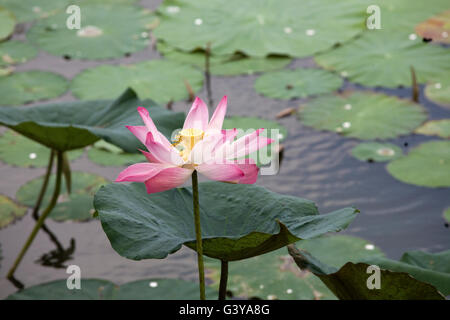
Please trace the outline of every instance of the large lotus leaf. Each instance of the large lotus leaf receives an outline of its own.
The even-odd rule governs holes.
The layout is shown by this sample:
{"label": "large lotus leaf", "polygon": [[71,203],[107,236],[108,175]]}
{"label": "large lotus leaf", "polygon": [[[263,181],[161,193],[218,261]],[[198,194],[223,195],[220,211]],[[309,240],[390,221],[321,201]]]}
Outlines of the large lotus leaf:
{"label": "large lotus leaf", "polygon": [[[109,182],[103,177],[83,172],[72,172],[71,194],[68,194],[65,183],[61,189],[61,193],[58,199],[58,203],[52,211],[49,217],[55,220],[60,221],[70,220],[83,221],[92,218],[93,210],[93,196],[100,186]],[[17,200],[21,203],[31,207],[35,205],[44,177],[39,177],[28,182],[19,188],[16,194]],[[53,192],[55,181],[55,174],[50,176],[47,189],[41,204],[41,210],[45,209],[50,201]]]}
{"label": "large lotus leaf", "polygon": [[428,39],[432,39],[433,42],[448,44],[450,44],[450,9],[438,15],[432,17],[423,22],[416,26],[416,33],[423,38]]}
{"label": "large lotus leaf", "polygon": [[406,100],[381,94],[355,92],[348,96],[323,96],[309,102],[300,108],[299,117],[302,123],[320,130],[334,131],[343,135],[356,138],[369,140],[374,139],[387,139],[410,133],[424,121],[427,116],[424,109],[419,105]]}
{"label": "large lotus leaf", "polygon": [[424,252],[416,251],[406,252],[399,261],[392,260],[380,257],[370,257],[366,262],[376,265],[382,268],[397,272],[406,272],[416,279],[430,284],[436,287],[443,295],[450,295],[450,250],[441,252],[433,254]]}
{"label": "large lotus leaf", "polygon": [[[265,58],[250,57],[240,54],[235,54],[233,55],[210,56],[209,67],[210,74],[222,76],[226,76],[246,74],[251,74],[281,69],[288,65],[291,61],[290,58],[278,56],[273,56]],[[196,51],[191,53],[178,50],[169,46],[162,42],[158,42],[157,49],[168,59],[186,64],[190,64],[205,70],[205,53],[201,51]]]}
{"label": "large lotus leaf", "polygon": [[145,158],[142,154],[132,153],[125,153],[119,148],[102,140],[96,142],[93,147],[89,149],[88,154],[88,158],[93,162],[105,166],[122,166],[129,165],[140,162],[146,162]]}
{"label": "large lotus leaf", "polygon": [[[273,155],[272,157],[272,152],[277,152],[277,145],[286,139],[288,133],[286,128],[277,122],[255,117],[245,117],[234,116],[225,118],[223,125],[223,129],[231,129],[235,128],[238,129],[237,139],[258,129],[262,128],[266,129],[260,135],[275,140],[275,142],[248,155],[247,157],[254,159],[259,167],[260,166],[269,165],[271,161],[277,161]],[[271,130],[278,130],[272,132]]]}
{"label": "large lotus leaf", "polygon": [[395,178],[403,182],[416,185],[430,187],[450,187],[450,141],[433,141],[424,143],[413,149],[407,155],[389,163],[387,167],[388,172]]}
{"label": "large lotus leaf", "polygon": [[21,1],[13,0],[0,0],[0,5],[6,8],[11,11],[18,20],[21,23],[30,21],[41,18],[44,18],[54,13],[63,8],[67,5],[74,1],[64,0],[19,0]]}
{"label": "large lotus leaf", "polygon": [[[45,167],[48,163],[50,154],[50,150],[46,147],[29,139],[18,133],[8,129],[0,138],[0,160],[9,164],[22,167]],[[68,157],[70,161],[78,158],[83,154],[83,149],[79,149],[68,152]]]}
{"label": "large lotus leaf", "polygon": [[190,96],[186,84],[186,82],[195,93],[202,88],[203,82],[203,74],[199,71],[187,65],[184,65],[177,62],[164,60],[153,60],[131,65],[103,65],[83,71],[74,78],[71,89],[74,95],[78,98],[83,100],[94,99],[112,99],[116,97],[128,87],[133,88],[141,99],[145,99],[150,98],[159,103],[164,103],[186,99]]}
{"label": "large lotus leaf", "polygon": [[[432,285],[420,281],[403,272],[394,272],[382,269],[380,271],[380,288],[369,289],[367,283],[372,272],[368,269],[371,265],[364,263],[360,263],[348,262],[343,266],[338,269],[321,262],[307,251],[303,250],[299,250],[293,245],[289,245],[289,252],[302,272],[308,270],[320,278],[323,282],[339,299],[346,300],[443,300],[444,298]],[[368,259],[377,260],[384,259],[376,256]]]}
{"label": "large lotus leaf", "polygon": [[[175,279],[154,279],[140,280],[119,285],[114,284],[110,281],[101,279],[87,279],[81,278],[81,289],[77,289],[69,290],[67,286],[67,280],[57,280],[33,286],[17,292],[8,296],[7,300],[108,300],[193,300],[198,299],[199,295],[198,288],[198,283],[191,282]],[[206,297],[213,300],[218,294],[210,288],[206,288]]]}
{"label": "large lotus leaf", "polygon": [[138,7],[117,4],[83,3],[81,7],[81,29],[68,29],[66,22],[69,16],[65,11],[61,11],[50,17],[39,21],[27,32],[27,38],[49,53],[56,55],[80,59],[104,59],[118,57],[144,49],[149,44],[147,22],[149,18],[149,12]]}
{"label": "large lotus leaf", "polygon": [[285,70],[264,74],[255,81],[254,87],[257,92],[269,97],[279,99],[305,98],[310,96],[333,92],[342,86],[342,79],[338,76],[330,72],[319,69],[308,68],[308,69]]}
{"label": "large lotus leaf", "polygon": [[383,162],[392,160],[402,156],[402,152],[401,148],[393,144],[389,143],[366,142],[368,143],[361,143],[356,146],[351,150],[351,154],[357,159],[362,161],[366,161],[373,162],[371,161],[379,162]]}
{"label": "large lotus leaf", "polygon": [[161,23],[155,30],[156,37],[181,50],[192,51],[198,48],[204,48],[209,42],[213,53],[219,55],[232,54],[236,52],[242,52],[250,56],[264,57],[269,54],[284,54],[297,57],[304,57],[329,48],[339,42],[344,42],[364,30],[365,12],[367,5],[358,3],[360,1],[348,0],[339,1],[329,0],[286,0],[282,1],[270,0],[250,0],[243,2],[239,0],[229,0],[225,6],[221,0],[204,1],[200,0],[174,0],[165,2],[159,7],[158,12],[161,17]]}
{"label": "large lotus leaf", "polygon": [[434,81],[426,86],[425,90],[425,94],[427,98],[436,103],[442,105],[446,107],[450,107],[450,79],[449,72],[441,77],[439,81]]}
{"label": "large lotus leaf", "polygon": [[[242,261],[230,263],[227,289],[235,296],[250,298],[255,297],[266,299],[335,299],[334,295],[327,288],[314,274],[308,271],[299,271],[286,249],[281,249]],[[384,256],[380,250],[365,240],[350,236],[339,235],[328,237],[323,237],[301,241],[301,246],[318,255],[326,258],[328,263],[335,267],[339,267],[348,261],[357,261],[374,255]],[[213,259],[207,259],[204,264],[207,271],[207,277],[213,280],[212,286],[218,289],[220,278],[220,263]]]}
{"label": "large lotus leaf", "polygon": [[8,10],[2,7],[0,7],[0,41],[5,39],[9,37],[13,32],[15,27],[16,21],[16,20],[13,14]]}
{"label": "large lotus leaf", "polygon": [[450,138],[450,119],[443,119],[439,120],[432,120],[427,122],[420,127],[415,130],[416,133],[427,135],[433,135],[438,136],[444,138]]}
{"label": "large lotus leaf", "polygon": [[16,220],[19,219],[25,215],[27,211],[27,208],[21,205],[16,203],[11,199],[6,196],[0,194],[0,229],[5,227]]}
{"label": "large lotus leaf", "polygon": [[29,102],[31,102],[58,97],[67,91],[68,85],[67,80],[62,76],[51,72],[43,71],[27,71],[23,72],[16,72],[6,76],[0,77],[0,105],[20,105]]}
{"label": "large lotus leaf", "polygon": [[315,57],[316,62],[324,68],[337,71],[352,81],[367,86],[395,87],[400,86],[411,86],[411,66],[414,68],[418,83],[425,83],[432,80],[440,75],[448,74],[450,70],[450,55],[447,49],[425,43],[420,39],[402,32],[379,32],[375,31],[365,33],[362,37],[336,49]]}
{"label": "large lotus leaf", "polygon": [[[313,202],[300,198],[273,193],[262,187],[251,185],[235,185],[217,182],[200,183],[200,209],[204,255],[228,261],[240,260],[275,250],[297,240],[310,238],[324,233],[343,229],[352,221],[358,211],[353,208],[346,208],[324,215],[319,215],[316,207]],[[103,228],[115,250],[122,256],[136,260],[155,258],[164,258],[169,254],[179,250],[183,244],[191,248],[195,248],[195,233],[192,204],[192,192],[190,188],[179,188],[150,195],[146,193],[145,185],[141,183],[133,183],[128,185],[120,184],[110,184],[99,189],[94,200],[94,205],[100,217]]]}
{"label": "large lotus leaf", "polygon": [[172,112],[158,106],[151,100],[140,101],[132,90],[128,90],[115,101],[103,101],[63,102],[37,106],[25,109],[19,108],[0,108],[0,124],[7,126],[20,133],[50,148],[63,151],[81,148],[103,139],[118,146],[124,150],[132,153],[143,147],[139,141],[126,129],[124,125],[142,125],[142,121],[136,110],[137,106],[144,106],[148,109],[159,130],[169,138],[174,130],[182,127],[185,114]]}
{"label": "large lotus leaf", "polygon": [[23,63],[33,58],[37,55],[37,49],[31,45],[25,42],[21,41],[9,41],[0,43],[0,67],[3,67],[16,64]]}

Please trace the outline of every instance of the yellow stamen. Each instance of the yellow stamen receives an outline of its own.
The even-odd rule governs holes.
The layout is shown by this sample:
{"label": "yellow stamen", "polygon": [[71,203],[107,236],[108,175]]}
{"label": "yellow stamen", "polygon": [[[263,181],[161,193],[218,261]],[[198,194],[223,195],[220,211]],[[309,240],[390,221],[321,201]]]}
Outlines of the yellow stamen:
{"label": "yellow stamen", "polygon": [[183,150],[180,150],[180,155],[186,162],[188,159],[190,154],[196,143],[202,140],[204,136],[204,131],[194,128],[185,129],[181,130],[177,136],[175,141],[174,146],[181,146]]}

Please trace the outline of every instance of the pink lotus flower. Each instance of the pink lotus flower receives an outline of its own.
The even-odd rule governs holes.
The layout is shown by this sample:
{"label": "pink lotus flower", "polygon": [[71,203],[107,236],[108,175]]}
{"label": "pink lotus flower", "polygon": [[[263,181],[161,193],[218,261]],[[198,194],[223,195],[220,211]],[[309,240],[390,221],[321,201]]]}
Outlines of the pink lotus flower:
{"label": "pink lotus flower", "polygon": [[259,169],[253,159],[241,159],[247,155],[271,143],[273,140],[259,136],[264,129],[259,129],[247,135],[235,140],[237,129],[221,130],[227,107],[227,97],[223,96],[210,121],[207,106],[200,98],[196,98],[185,120],[183,128],[175,138],[175,143],[171,143],[158,131],[147,110],[142,107],[138,107],[138,111],[143,121],[146,126],[126,126],[147,148],[148,152],[141,150],[149,162],[131,165],[120,173],[115,182],[129,181],[144,182],[148,193],[155,193],[171,189],[182,185],[192,174],[194,170],[210,179],[225,182],[251,184],[256,182]]}

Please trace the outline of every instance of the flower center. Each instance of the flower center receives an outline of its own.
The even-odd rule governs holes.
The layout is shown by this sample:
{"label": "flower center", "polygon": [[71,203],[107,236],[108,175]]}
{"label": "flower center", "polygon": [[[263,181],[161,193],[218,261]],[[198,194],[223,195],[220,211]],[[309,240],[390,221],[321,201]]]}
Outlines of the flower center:
{"label": "flower center", "polygon": [[177,136],[175,141],[174,146],[179,147],[180,156],[182,157],[184,161],[188,160],[190,154],[196,143],[202,140],[204,136],[204,131],[194,128],[185,129],[181,130]]}

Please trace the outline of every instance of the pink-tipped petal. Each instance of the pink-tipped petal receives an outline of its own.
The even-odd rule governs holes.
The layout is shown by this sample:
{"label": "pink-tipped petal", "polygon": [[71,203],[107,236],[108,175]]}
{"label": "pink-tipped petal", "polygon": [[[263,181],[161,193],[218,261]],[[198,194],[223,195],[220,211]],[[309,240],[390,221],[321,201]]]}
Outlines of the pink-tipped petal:
{"label": "pink-tipped petal", "polygon": [[144,182],[151,178],[169,166],[161,164],[155,163],[138,163],[130,166],[123,170],[118,176],[115,182],[131,181],[138,182]]}
{"label": "pink-tipped petal", "polygon": [[221,130],[225,116],[227,108],[227,96],[224,96],[219,103],[210,121],[207,129],[210,130]]}
{"label": "pink-tipped petal", "polygon": [[161,163],[159,159],[155,157],[150,153],[140,149],[138,150],[146,157],[147,161],[149,161],[151,163]]}
{"label": "pink-tipped petal", "polygon": [[244,172],[240,169],[238,165],[230,163],[205,163],[196,167],[196,170],[200,173],[204,175],[208,178],[212,180],[221,181],[238,181],[245,176]]}
{"label": "pink-tipped petal", "polygon": [[231,145],[227,146],[226,151],[226,159],[234,159],[243,157],[260,149],[272,143],[274,140],[270,139],[266,137],[260,136],[260,133],[265,129],[258,129],[252,133],[242,137],[233,142]]}
{"label": "pink-tipped petal", "polygon": [[183,161],[178,152],[173,146],[167,146],[159,142],[155,141],[152,133],[148,131],[147,138],[145,144],[148,150],[154,158],[158,160],[158,162],[172,164],[177,166],[182,164]]}
{"label": "pink-tipped petal", "polygon": [[193,170],[180,167],[172,167],[163,170],[145,182],[146,187],[148,194],[160,192],[172,189],[182,185],[192,174]]}
{"label": "pink-tipped petal", "polygon": [[239,160],[237,164],[236,165],[243,171],[244,175],[238,182],[238,183],[243,184],[252,184],[256,183],[258,175],[259,169],[254,160],[252,159],[245,159],[243,160]]}
{"label": "pink-tipped petal", "polygon": [[190,129],[194,128],[199,129],[205,131],[208,125],[209,116],[208,109],[205,103],[197,96],[184,122],[183,129]]}
{"label": "pink-tipped petal", "polygon": [[146,126],[126,126],[127,129],[137,138],[141,141],[141,143],[145,145],[146,138],[147,136],[148,130]]}
{"label": "pink-tipped petal", "polygon": [[164,135],[160,133],[154,123],[149,114],[148,110],[142,107],[138,107],[137,109],[139,114],[141,117],[147,129],[147,132],[152,132],[155,141],[160,142],[164,145],[167,146],[171,145],[171,144]]}

